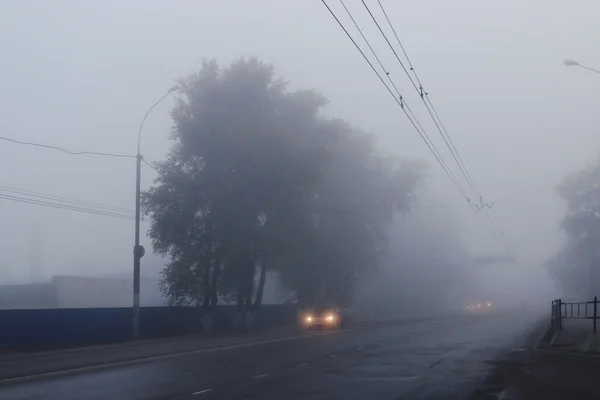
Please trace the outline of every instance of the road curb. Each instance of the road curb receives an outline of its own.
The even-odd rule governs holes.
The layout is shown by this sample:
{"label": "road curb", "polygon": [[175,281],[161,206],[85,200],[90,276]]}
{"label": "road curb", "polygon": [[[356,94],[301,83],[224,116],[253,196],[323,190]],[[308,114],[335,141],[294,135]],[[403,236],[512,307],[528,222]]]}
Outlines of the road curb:
{"label": "road curb", "polygon": [[532,348],[532,355],[534,359],[539,361],[562,362],[567,362],[574,363],[579,365],[584,364],[590,366],[600,366],[600,355],[587,354],[582,352],[554,350],[550,349],[541,349],[539,346],[544,337],[549,334],[552,329],[551,327],[546,326],[542,335],[539,335],[536,339],[533,347]]}

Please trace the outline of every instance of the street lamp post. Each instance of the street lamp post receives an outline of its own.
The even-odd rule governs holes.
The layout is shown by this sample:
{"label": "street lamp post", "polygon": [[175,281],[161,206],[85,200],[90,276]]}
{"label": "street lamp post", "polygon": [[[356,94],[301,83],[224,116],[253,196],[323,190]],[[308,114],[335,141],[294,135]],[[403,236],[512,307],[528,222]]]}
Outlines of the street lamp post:
{"label": "street lamp post", "polygon": [[141,259],[145,253],[145,249],[139,243],[140,239],[141,183],[141,168],[142,156],[140,150],[140,146],[141,134],[144,123],[151,111],[170,94],[178,89],[178,86],[174,86],[154,104],[149,108],[141,122],[138,132],[137,143],[136,166],[136,182],[135,215],[135,229],[133,275],[133,339],[139,339],[140,331],[140,271]]}
{"label": "street lamp post", "polygon": [[575,61],[571,60],[565,60],[564,63],[567,66],[574,66],[582,68],[600,74],[600,70],[595,69],[581,64]]}
{"label": "street lamp post", "polygon": [[[589,284],[590,296],[594,296],[597,285],[596,281],[598,277],[598,264],[596,258],[595,248],[596,232],[596,217],[597,211],[593,210],[591,216],[592,220],[590,225],[589,232],[590,247],[591,251],[590,258],[590,280]],[[600,74],[600,70],[595,69],[581,64],[575,61],[571,60],[565,60],[564,63],[567,66],[574,66],[578,67]]]}

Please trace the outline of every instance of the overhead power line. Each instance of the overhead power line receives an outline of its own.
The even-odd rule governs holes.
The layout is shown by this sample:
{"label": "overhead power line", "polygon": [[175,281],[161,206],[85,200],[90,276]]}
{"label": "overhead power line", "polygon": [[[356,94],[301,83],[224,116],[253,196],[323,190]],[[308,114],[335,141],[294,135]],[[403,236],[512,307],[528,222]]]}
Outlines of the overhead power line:
{"label": "overhead power line", "polygon": [[414,115],[401,95],[397,97],[390,88],[381,75],[342,23],[337,16],[329,6],[325,0],[321,0],[323,4],[362,56],[387,90],[404,113],[421,138],[425,143],[435,158],[461,195],[468,201],[468,198],[465,193],[464,190],[457,181],[452,172],[447,166],[441,155],[437,150],[434,144],[429,137],[427,133],[422,127],[418,120]]}
{"label": "overhead power line", "polygon": [[75,206],[71,205],[48,201],[41,200],[19,196],[9,195],[0,193],[0,199],[42,206],[59,209],[79,212],[123,219],[133,220],[134,218],[132,215],[116,213],[112,212],[89,208]]}
{"label": "overhead power line", "polygon": [[455,208],[459,208],[474,207],[480,210],[480,211],[484,208],[492,209],[495,206],[496,202],[492,202],[486,203],[482,206],[475,204],[442,204],[418,205],[420,204],[410,206],[409,209],[434,209]]}
{"label": "overhead power line", "polygon": [[[365,8],[402,68],[425,106],[435,126],[451,154],[465,180],[475,195],[479,204],[473,204],[468,196],[467,199],[468,203],[484,213],[488,221],[492,226],[494,237],[496,237],[493,219],[489,210],[488,204],[484,201],[483,197],[458,151],[453,141],[435,108],[416,71],[381,1],[377,0],[379,6],[396,39],[396,40],[406,59],[410,70],[412,71],[417,82],[412,77],[408,70],[400,58],[397,52],[378,22],[377,19],[371,11],[365,0],[360,0]],[[502,232],[500,236],[505,236]]]}
{"label": "overhead power line", "polygon": [[144,164],[152,169],[157,172],[160,173],[160,171],[154,166],[150,163],[148,162],[142,157],[141,160]]}
{"label": "overhead power line", "polygon": [[12,194],[23,195],[37,199],[49,200],[68,205],[74,205],[80,207],[94,208],[103,211],[107,211],[111,212],[129,214],[133,216],[134,211],[126,208],[105,205],[97,203],[78,200],[65,197],[57,196],[38,192],[0,185],[0,195],[3,192]]}
{"label": "overhead power line", "polygon": [[356,21],[349,10],[346,6],[343,0],[339,0],[344,9],[354,25],[367,45],[381,68],[386,75],[390,83],[395,90],[399,99],[401,97],[401,93],[391,78],[389,70],[386,69],[378,56]]}
{"label": "overhead power line", "polygon": [[387,37],[387,36],[372,13],[369,7],[364,0],[360,0],[382,35],[398,61],[411,82],[411,83],[417,92],[420,90],[410,75],[404,64],[401,60],[396,51]]}
{"label": "overhead power line", "polygon": [[404,106],[410,115],[409,119],[412,118],[418,127],[423,133],[422,138],[427,139],[426,143],[430,146],[430,150],[435,151],[436,158],[438,158],[443,167],[447,172],[451,180],[453,180],[458,191],[467,199],[466,193],[443,158],[433,142],[409,106],[396,85],[393,80],[388,69],[384,65],[360,27],[345,4],[343,0],[339,0],[345,11],[366,44],[393,88],[394,88],[397,97],[401,102],[401,106]]}
{"label": "overhead power line", "polygon": [[[361,1],[365,7],[402,67],[420,96],[443,139],[450,150],[453,157],[465,179],[477,197],[480,204],[474,204],[466,193],[437,149],[435,145],[410,108],[403,97],[398,90],[397,97],[393,92],[369,59],[337,16],[329,6],[325,0],[321,0],[323,4],[365,60],[387,90],[401,108],[421,138],[426,144],[429,149],[450,179],[453,184],[469,205],[472,211],[483,211],[491,225],[488,227],[484,220],[484,225],[490,229],[494,238],[497,240],[497,236],[494,228],[494,223],[489,213],[490,203],[485,203],[482,197],[470,178],[470,174],[462,166],[458,156],[445,136],[428,105],[425,99],[425,94],[420,84],[418,88],[394,48],[374,16],[364,1]],[[391,79],[389,71],[385,68],[355,20],[342,0],[340,2],[361,35],[393,87],[398,88]]]}
{"label": "overhead power line", "polygon": [[56,146],[38,143],[33,142],[29,142],[17,140],[6,137],[0,136],[0,140],[6,141],[15,144],[19,145],[23,145],[41,148],[54,150],[62,152],[71,155],[84,155],[103,156],[121,158],[135,158],[135,155],[122,154],[99,152],[91,151],[87,151],[71,150]]}
{"label": "overhead power line", "polygon": [[443,139],[457,165],[463,176],[482,207],[485,202],[473,179],[440,117],[423,85],[390,19],[381,1],[377,0],[379,6],[386,20],[390,27],[399,46],[407,61],[410,71],[412,71],[417,82],[414,81],[405,65],[402,62],[398,54],[377,20],[364,0],[361,0],[368,13],[382,35],[406,74],[414,88],[418,93],[438,131]]}

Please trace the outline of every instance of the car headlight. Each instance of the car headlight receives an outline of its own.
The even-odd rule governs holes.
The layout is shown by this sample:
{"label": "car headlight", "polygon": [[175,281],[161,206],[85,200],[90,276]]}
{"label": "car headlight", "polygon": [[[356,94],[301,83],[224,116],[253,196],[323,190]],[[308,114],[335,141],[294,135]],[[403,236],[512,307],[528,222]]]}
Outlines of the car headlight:
{"label": "car headlight", "polygon": [[312,322],[313,319],[312,316],[306,316],[306,321],[308,322]]}
{"label": "car headlight", "polygon": [[487,304],[487,307],[491,307],[492,303],[491,305],[491,302],[487,302],[486,306]]}
{"label": "car headlight", "polygon": [[328,315],[326,318],[327,321],[333,321],[335,318],[335,316],[333,315]]}

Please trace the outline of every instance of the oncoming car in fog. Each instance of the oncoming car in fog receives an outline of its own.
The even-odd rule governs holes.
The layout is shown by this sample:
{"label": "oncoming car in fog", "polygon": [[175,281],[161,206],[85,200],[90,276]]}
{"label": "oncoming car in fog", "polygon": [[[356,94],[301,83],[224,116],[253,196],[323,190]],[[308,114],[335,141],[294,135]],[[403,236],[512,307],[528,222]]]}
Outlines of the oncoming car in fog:
{"label": "oncoming car in fog", "polygon": [[301,313],[301,323],[304,328],[309,329],[320,328],[339,329],[343,328],[346,321],[347,314],[343,309],[336,307],[319,306],[308,309]]}
{"label": "oncoming car in fog", "polygon": [[492,303],[489,301],[482,301],[480,302],[475,302],[471,303],[466,306],[466,311],[469,312],[486,312],[491,310],[492,308]]}

